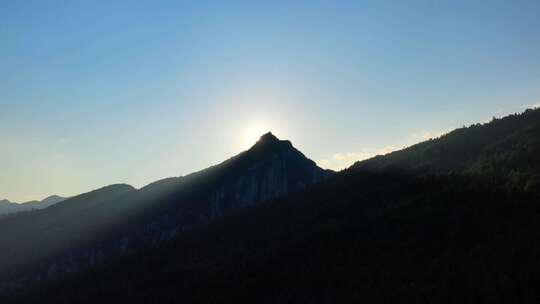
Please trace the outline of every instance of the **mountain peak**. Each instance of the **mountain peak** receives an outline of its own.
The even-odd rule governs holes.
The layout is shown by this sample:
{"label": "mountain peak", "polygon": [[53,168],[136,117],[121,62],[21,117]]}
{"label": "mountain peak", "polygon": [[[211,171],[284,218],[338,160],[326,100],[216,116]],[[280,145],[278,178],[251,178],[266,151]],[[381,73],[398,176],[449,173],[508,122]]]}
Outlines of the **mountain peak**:
{"label": "mountain peak", "polygon": [[259,139],[254,145],[252,149],[254,148],[258,150],[261,149],[266,150],[270,148],[283,147],[288,147],[292,146],[291,142],[287,140],[281,140],[274,135],[270,132],[266,132],[268,133],[263,134]]}
{"label": "mountain peak", "polygon": [[60,202],[66,199],[66,198],[61,197],[57,195],[52,195],[44,199],[39,203],[41,203],[45,205],[52,205]]}
{"label": "mountain peak", "polygon": [[269,142],[279,142],[279,139],[269,131],[261,136],[258,142],[260,143]]}

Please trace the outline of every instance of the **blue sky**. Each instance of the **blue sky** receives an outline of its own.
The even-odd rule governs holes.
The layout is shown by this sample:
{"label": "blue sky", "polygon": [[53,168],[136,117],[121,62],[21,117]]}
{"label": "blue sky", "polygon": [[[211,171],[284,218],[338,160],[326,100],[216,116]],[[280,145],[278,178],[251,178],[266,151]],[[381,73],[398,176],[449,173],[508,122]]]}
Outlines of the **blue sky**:
{"label": "blue sky", "polygon": [[12,1],[0,0],[0,196],[16,201],[42,198],[50,194],[73,195],[112,183],[126,182],[138,187],[162,177],[182,175],[212,165],[245,149],[264,131],[271,130],[280,137],[289,139],[308,156],[327,168],[342,168],[356,160],[414,143],[457,127],[520,111],[540,102],[540,1]]}

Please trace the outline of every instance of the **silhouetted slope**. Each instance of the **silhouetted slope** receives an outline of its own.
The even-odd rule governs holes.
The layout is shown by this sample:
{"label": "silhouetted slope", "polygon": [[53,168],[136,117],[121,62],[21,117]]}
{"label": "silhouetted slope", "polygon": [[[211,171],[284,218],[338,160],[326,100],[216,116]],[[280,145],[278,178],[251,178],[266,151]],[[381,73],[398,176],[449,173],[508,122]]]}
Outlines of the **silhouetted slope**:
{"label": "silhouetted slope", "polygon": [[358,170],[379,172],[383,170],[404,170],[415,171],[421,174],[435,174],[453,172],[462,172],[508,176],[518,171],[535,179],[540,171],[540,109],[528,110],[521,114],[517,114],[494,120],[486,124],[476,124],[469,127],[457,129],[436,139],[429,140],[395,152],[356,163],[353,168]]}
{"label": "silhouetted slope", "polygon": [[242,208],[289,194],[302,191],[330,176],[332,172],[318,168],[314,162],[308,159],[287,141],[281,141],[268,132],[252,148],[216,166],[183,177],[163,179],[138,190],[126,185],[114,185],[70,199],[41,211],[0,221],[0,244],[10,248],[4,259],[0,260],[0,271],[11,270],[3,277],[4,285],[0,284],[0,289],[9,290],[39,280],[56,277],[64,273],[78,271],[85,267],[105,261],[117,256],[155,244],[217,217],[225,215]]}
{"label": "silhouetted slope", "polygon": [[293,147],[289,141],[282,141],[269,133],[262,137],[252,148],[219,164],[204,170],[181,177],[175,178],[168,178],[148,185],[140,189],[136,196],[118,204],[124,204],[130,210],[148,206],[157,213],[183,205],[193,205],[192,208],[197,208],[196,217],[202,216],[209,218],[255,203],[269,200],[291,192],[299,191],[330,176],[333,172],[318,168],[314,162],[308,159],[300,152]]}

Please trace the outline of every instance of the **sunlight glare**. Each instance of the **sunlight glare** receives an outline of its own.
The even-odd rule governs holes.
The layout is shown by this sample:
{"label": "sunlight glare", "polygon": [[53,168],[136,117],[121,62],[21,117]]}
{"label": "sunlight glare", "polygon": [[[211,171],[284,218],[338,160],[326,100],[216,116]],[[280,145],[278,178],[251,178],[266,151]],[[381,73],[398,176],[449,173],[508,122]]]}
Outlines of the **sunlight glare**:
{"label": "sunlight glare", "polygon": [[242,141],[243,148],[248,148],[255,144],[259,139],[262,135],[270,131],[272,131],[270,127],[266,124],[262,123],[256,123],[244,128],[243,132]]}

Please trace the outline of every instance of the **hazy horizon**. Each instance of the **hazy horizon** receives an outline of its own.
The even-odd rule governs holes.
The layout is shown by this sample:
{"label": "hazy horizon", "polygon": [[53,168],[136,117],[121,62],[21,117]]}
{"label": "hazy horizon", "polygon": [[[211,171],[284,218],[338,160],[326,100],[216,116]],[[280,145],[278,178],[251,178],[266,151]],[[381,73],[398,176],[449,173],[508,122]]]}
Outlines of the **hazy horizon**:
{"label": "hazy horizon", "polygon": [[248,148],[263,132],[272,131],[278,138],[291,140],[293,145],[324,168],[341,169],[360,159],[398,149],[472,123],[483,122],[540,105],[540,22],[538,1],[491,1],[489,5],[478,1],[392,3],[388,1],[283,2],[259,3],[240,1],[218,4],[203,1],[169,2],[106,2],[78,3],[5,1],[0,4],[0,78],[0,199],[23,202],[53,195],[71,196],[114,183],[127,183],[138,188],[161,178],[184,175],[218,163]]}
{"label": "hazy horizon", "polygon": [[[337,153],[332,156],[332,161],[339,162],[346,165],[335,167],[329,165],[330,161],[325,159],[319,160],[315,160],[316,164],[321,168],[339,171],[349,167],[355,162],[364,160],[378,155],[382,155],[406,148],[429,139],[436,138],[456,129],[450,129],[437,134],[431,133],[425,133],[413,134],[408,140],[418,140],[407,144],[403,143],[399,146],[388,146],[373,152],[369,152],[351,153],[347,154]],[[185,175],[199,171],[220,163],[231,157],[247,150],[248,148],[239,151],[233,155],[226,156],[221,160],[215,163],[208,164],[204,167],[183,174],[171,176],[163,176],[140,185],[133,185],[127,182],[119,182],[115,184],[128,184],[138,189],[143,187],[158,180],[170,177],[176,177]],[[52,193],[43,197],[37,197],[33,199],[22,201],[13,201],[6,198],[0,198],[0,200],[6,199],[12,203],[25,203],[31,201],[40,201],[49,197],[57,195],[63,197],[70,197],[104,187],[109,185],[102,185],[95,188],[88,189],[81,192],[75,193],[68,195],[60,195]],[[275,132],[271,130],[261,132],[257,138],[254,138],[252,145],[254,145],[259,137],[269,132],[273,133],[275,136]],[[527,109],[533,109],[540,108],[540,103],[527,107]],[[494,116],[491,118],[501,118],[508,115],[517,113],[509,113],[499,116]],[[277,136],[280,140],[287,140],[287,138],[281,138]],[[488,121],[478,122],[479,123],[488,123]],[[305,155],[309,158],[309,155]]]}

